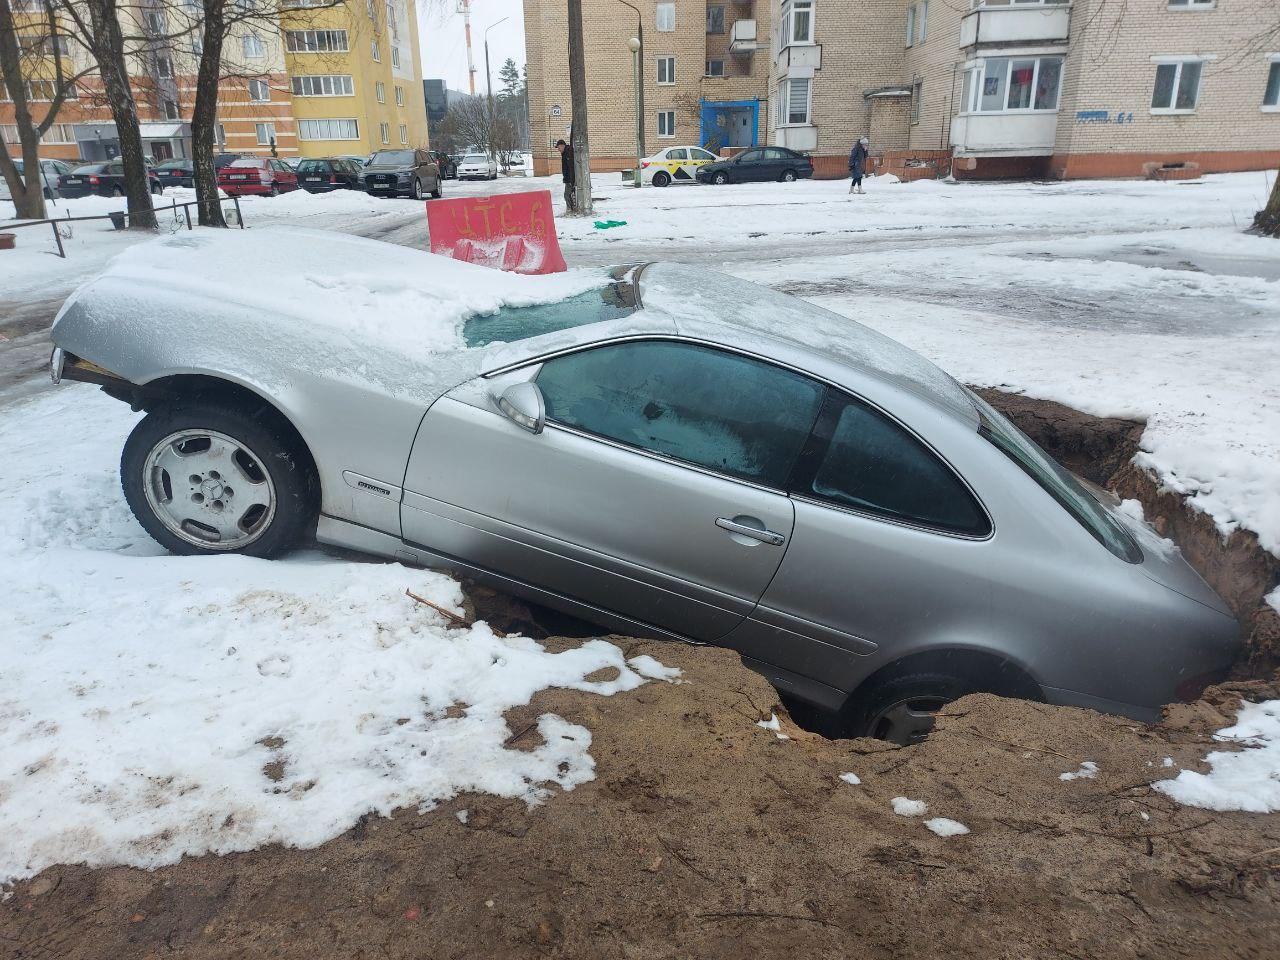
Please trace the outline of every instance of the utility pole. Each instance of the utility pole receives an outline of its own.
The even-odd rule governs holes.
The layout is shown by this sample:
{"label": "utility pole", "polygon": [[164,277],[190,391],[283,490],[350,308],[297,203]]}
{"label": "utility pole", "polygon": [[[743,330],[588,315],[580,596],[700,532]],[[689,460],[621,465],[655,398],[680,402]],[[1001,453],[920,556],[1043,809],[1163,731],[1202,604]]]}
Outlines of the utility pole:
{"label": "utility pole", "polygon": [[639,44],[637,56],[635,60],[638,86],[637,101],[638,150],[641,157],[647,155],[645,146],[644,125],[644,85],[645,81],[644,66],[645,59],[644,52],[643,16],[638,8],[625,0],[618,0],[637,14],[637,30],[635,36]]}
{"label": "utility pole", "polygon": [[474,97],[476,93],[475,84],[475,75],[476,69],[473,62],[471,35],[470,0],[460,0],[460,7],[464,19],[465,41],[469,82],[469,94]]}
{"label": "utility pole", "polygon": [[575,188],[578,216],[592,216],[592,204],[588,128],[588,113],[585,56],[581,0],[567,0],[568,12],[568,48],[571,95],[571,130],[570,139],[574,154]]}
{"label": "utility pole", "polygon": [[484,54],[485,60],[488,115],[488,143],[490,157],[496,160],[496,154],[493,146],[495,123],[494,106],[492,92],[488,42],[487,37],[490,30],[509,19],[509,17],[505,17],[489,25],[485,30],[483,36]]}

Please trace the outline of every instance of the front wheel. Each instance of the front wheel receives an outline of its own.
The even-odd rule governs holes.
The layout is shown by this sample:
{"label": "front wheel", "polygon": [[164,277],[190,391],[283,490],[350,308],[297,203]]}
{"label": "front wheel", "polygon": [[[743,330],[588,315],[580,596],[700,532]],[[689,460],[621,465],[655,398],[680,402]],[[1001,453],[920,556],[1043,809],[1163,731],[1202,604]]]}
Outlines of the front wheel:
{"label": "front wheel", "polygon": [[728,179],[726,174],[722,172],[717,172],[713,178],[713,183],[719,185],[723,185],[727,183]]}
{"label": "front wheel", "polygon": [[442,196],[442,183],[438,178],[435,187],[431,193],[431,197],[434,199],[440,199]]}
{"label": "front wheel", "polygon": [[671,182],[671,176],[664,171],[659,171],[654,173],[652,180],[652,185],[656,187],[667,187]]}
{"label": "front wheel", "polygon": [[415,178],[413,182],[412,197],[416,200],[424,200],[424,193],[422,189],[422,185],[419,179]]}
{"label": "front wheel", "polygon": [[797,179],[796,174],[793,170],[786,170],[781,176],[781,181],[788,183],[793,182]]}
{"label": "front wheel", "polygon": [[147,532],[171,552],[183,555],[232,554],[273,557],[296,543],[316,517],[315,483],[306,453],[289,429],[270,408],[253,409],[212,401],[193,401],[156,409],[139,422],[126,441],[121,460],[121,485],[132,512]]}

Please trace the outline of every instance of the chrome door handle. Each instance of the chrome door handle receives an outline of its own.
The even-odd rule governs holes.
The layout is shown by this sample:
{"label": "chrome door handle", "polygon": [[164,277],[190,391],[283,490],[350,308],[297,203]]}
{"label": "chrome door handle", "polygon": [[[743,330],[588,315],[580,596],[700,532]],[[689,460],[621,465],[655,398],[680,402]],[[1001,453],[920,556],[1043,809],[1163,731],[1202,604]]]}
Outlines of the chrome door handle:
{"label": "chrome door handle", "polygon": [[782,545],[785,541],[785,535],[766,529],[759,528],[738,522],[734,519],[724,517],[720,517],[715,520],[715,525],[730,532],[773,545]]}

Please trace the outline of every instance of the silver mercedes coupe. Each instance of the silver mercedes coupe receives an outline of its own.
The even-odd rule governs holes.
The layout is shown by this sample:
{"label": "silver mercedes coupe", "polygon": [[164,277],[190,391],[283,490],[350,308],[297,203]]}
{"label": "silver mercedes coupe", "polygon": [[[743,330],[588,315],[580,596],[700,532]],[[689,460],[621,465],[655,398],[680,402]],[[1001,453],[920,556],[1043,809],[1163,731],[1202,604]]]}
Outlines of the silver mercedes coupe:
{"label": "silver mercedes coupe", "polygon": [[1169,543],[1059,466],[997,411],[916,353],[861,325],[797,299],[706,269],[663,263],[537,278],[516,277],[386,244],[322,232],[268,229],[178,236],[136,246],[68,300],[54,326],[53,379],[86,381],[147,412],[124,444],[122,490],[142,527],[173,553],[278,556],[306,537],[410,564],[444,568],[625,634],[729,646],[789,698],[837,716],[842,732],[908,743],[925,736],[940,705],[977,690],[1155,720],[1163,703],[1193,697],[1227,670],[1240,649],[1232,613]]}

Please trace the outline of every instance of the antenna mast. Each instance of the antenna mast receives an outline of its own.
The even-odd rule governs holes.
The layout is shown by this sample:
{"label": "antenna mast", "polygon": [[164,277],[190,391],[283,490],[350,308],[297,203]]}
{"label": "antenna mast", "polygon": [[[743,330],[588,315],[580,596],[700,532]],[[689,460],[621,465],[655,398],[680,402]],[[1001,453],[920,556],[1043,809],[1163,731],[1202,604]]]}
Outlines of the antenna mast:
{"label": "antenna mast", "polygon": [[465,39],[469,84],[469,92],[473,97],[476,93],[475,84],[475,77],[476,69],[474,65],[471,40],[470,0],[459,0],[459,7],[464,19]]}

